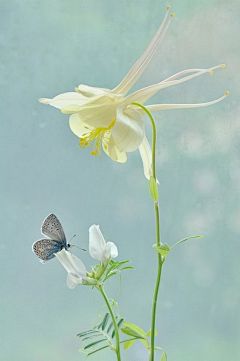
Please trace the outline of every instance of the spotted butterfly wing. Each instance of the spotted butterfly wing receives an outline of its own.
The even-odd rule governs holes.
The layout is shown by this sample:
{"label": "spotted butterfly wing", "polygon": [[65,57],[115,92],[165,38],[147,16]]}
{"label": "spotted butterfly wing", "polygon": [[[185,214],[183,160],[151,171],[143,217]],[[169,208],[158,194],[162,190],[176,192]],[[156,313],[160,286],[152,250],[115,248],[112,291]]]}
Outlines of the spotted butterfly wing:
{"label": "spotted butterfly wing", "polygon": [[50,238],[45,239],[41,239],[35,242],[32,247],[33,252],[39,257],[42,263],[50,260],[55,257],[55,253],[60,251],[64,248],[67,250],[71,245],[67,244],[65,234],[61,225],[58,219],[54,214],[50,214],[44,221],[41,230],[42,234]]}
{"label": "spotted butterfly wing", "polygon": [[65,247],[66,245],[66,239],[65,234],[62,227],[60,222],[56,216],[57,215],[51,214],[48,216],[47,216],[42,225],[41,231],[43,235],[44,235],[50,238],[51,239],[57,240],[62,243]]}

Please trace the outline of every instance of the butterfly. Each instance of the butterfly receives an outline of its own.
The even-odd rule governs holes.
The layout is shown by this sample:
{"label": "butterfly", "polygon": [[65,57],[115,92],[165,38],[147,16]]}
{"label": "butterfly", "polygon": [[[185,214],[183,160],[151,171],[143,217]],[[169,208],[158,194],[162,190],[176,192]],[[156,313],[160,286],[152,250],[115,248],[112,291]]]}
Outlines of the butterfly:
{"label": "butterfly", "polygon": [[61,224],[56,215],[50,213],[43,222],[41,229],[41,233],[49,238],[40,239],[33,243],[32,248],[33,252],[39,257],[42,263],[50,260],[55,257],[55,253],[59,252],[63,249],[67,250],[72,246],[66,241],[66,237]]}

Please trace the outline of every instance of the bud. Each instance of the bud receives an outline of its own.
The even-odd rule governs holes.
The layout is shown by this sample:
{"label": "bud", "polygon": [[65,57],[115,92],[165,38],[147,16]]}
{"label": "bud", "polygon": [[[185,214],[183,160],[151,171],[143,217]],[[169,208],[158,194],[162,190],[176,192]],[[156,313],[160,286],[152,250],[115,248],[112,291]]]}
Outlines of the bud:
{"label": "bud", "polygon": [[149,188],[150,194],[154,202],[157,202],[158,200],[158,190],[155,178],[152,175],[149,180]]}

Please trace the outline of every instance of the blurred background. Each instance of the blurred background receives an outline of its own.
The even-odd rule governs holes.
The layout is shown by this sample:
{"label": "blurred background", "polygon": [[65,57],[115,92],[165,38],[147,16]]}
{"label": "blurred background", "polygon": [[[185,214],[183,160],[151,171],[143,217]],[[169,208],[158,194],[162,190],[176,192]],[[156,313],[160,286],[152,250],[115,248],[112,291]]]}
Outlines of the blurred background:
{"label": "blurred background", "polygon": [[[66,272],[56,259],[43,266],[31,250],[32,243],[41,237],[40,228],[43,220],[50,213],[55,213],[62,223],[68,240],[76,233],[74,243],[83,248],[88,248],[88,227],[93,224],[99,224],[106,239],[116,242],[119,250],[118,260],[131,260],[135,270],[123,273],[122,288],[118,301],[122,317],[137,324],[147,331],[150,327],[151,305],[156,273],[156,255],[152,249],[155,238],[154,211],[138,151],[128,155],[127,164],[115,164],[104,153],[101,160],[90,155],[90,149],[80,150],[78,138],[69,130],[68,117],[56,109],[39,103],[37,99],[71,91],[80,84],[110,88],[116,86],[145,49],[163,18],[168,2],[152,0],[123,1],[43,0],[2,1],[0,18],[1,72],[1,240],[0,244],[1,290],[1,337],[1,359],[5,361],[76,361],[86,359],[78,350],[81,346],[76,334],[92,327],[103,312],[103,301],[97,291],[87,287],[81,287],[71,290],[66,287]],[[200,240],[191,240],[175,248],[164,265],[157,318],[157,345],[165,348],[169,361],[220,361],[240,359],[240,168],[239,77],[239,1],[195,0],[171,0],[171,9],[176,15],[157,53],[133,90],[158,82],[179,71],[190,68],[206,68],[226,62],[227,67],[180,85],[166,89],[157,94],[149,103],[193,103],[210,101],[220,97],[229,89],[231,95],[220,104],[200,109],[162,111],[154,114],[157,125],[157,172],[159,181],[162,241],[171,245],[185,237],[202,233],[204,237]],[[136,344],[122,354],[122,359],[144,361],[149,358],[141,344]],[[106,287],[108,297],[116,297],[119,285],[117,278],[112,278]],[[88,254],[75,248],[74,253],[81,258],[89,270],[94,262]],[[92,356],[92,360],[112,361],[115,356],[109,350]],[[150,124],[146,117],[146,133],[151,136]]]}

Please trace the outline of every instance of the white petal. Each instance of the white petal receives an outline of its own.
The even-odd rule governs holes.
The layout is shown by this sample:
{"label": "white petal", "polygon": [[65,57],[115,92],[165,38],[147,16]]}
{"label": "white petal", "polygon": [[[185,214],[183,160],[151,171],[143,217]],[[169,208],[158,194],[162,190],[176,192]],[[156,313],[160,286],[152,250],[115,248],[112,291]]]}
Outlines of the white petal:
{"label": "white petal", "polygon": [[55,255],[61,263],[68,273],[72,273],[75,274],[80,277],[85,278],[86,278],[86,269],[82,261],[72,254],[64,249],[63,250],[55,254]]}
{"label": "white petal", "polygon": [[70,273],[68,273],[67,278],[67,286],[71,289],[73,289],[78,285],[82,284],[82,278],[78,277],[74,274]]}
{"label": "white petal", "polygon": [[110,248],[110,257],[112,258],[116,258],[118,255],[118,250],[116,245],[112,242],[107,242],[106,247]]}
{"label": "white petal", "polygon": [[107,242],[105,246],[105,248],[102,257],[101,261],[104,263],[105,262],[109,262],[111,258],[114,258],[118,256],[118,250],[116,246],[113,242]]}
{"label": "white petal", "polygon": [[116,117],[116,110],[118,105],[118,101],[114,101],[107,95],[102,95],[92,98],[88,98],[88,102],[86,102],[80,106],[76,106],[73,104],[61,109],[62,113],[70,113],[77,112],[82,122],[97,128],[108,128],[115,119]]}
{"label": "white petal", "polygon": [[85,103],[88,99],[80,94],[79,94],[75,92],[68,92],[66,93],[65,93],[58,95],[52,99],[44,98],[39,99],[40,102],[46,104],[48,104],[59,109],[61,109],[70,105],[75,105],[80,106]]}
{"label": "white petal", "polygon": [[115,144],[119,151],[131,152],[137,149],[141,143],[143,139],[144,135],[144,121],[141,113],[137,110],[130,106],[126,108],[125,105],[120,105],[117,110],[117,115],[116,122],[111,130],[112,136]]}
{"label": "white petal", "polygon": [[127,160],[127,156],[125,152],[120,152],[114,143],[112,135],[111,136],[109,132],[106,132],[104,136],[105,140],[103,143],[103,149],[106,154],[114,161],[121,163],[125,163]]}
{"label": "white petal", "polygon": [[99,225],[92,225],[89,229],[89,252],[92,258],[96,259],[101,261],[102,259],[106,244],[105,240],[100,230]]}
{"label": "white petal", "polygon": [[141,156],[143,164],[143,168],[145,177],[149,180],[152,175],[152,150],[146,137],[145,135],[143,141],[139,147],[140,156]]}
{"label": "white petal", "polygon": [[69,125],[72,132],[80,138],[83,138],[89,131],[93,129],[93,127],[89,126],[81,120],[79,114],[77,113],[73,114],[69,117]]}
{"label": "white petal", "polygon": [[95,87],[87,86],[89,85],[80,84],[75,90],[79,93],[89,98],[101,95],[106,95],[107,93],[110,97],[115,98],[116,96],[113,91],[108,89]]}

